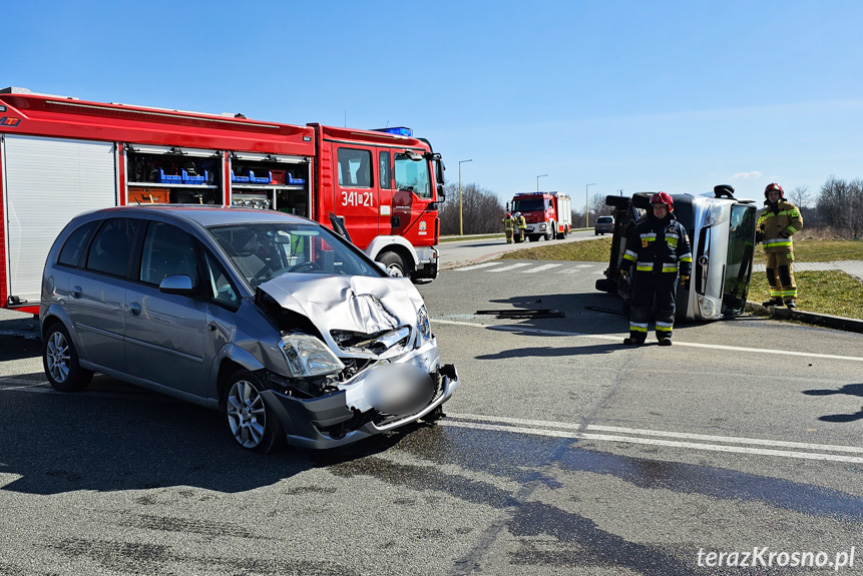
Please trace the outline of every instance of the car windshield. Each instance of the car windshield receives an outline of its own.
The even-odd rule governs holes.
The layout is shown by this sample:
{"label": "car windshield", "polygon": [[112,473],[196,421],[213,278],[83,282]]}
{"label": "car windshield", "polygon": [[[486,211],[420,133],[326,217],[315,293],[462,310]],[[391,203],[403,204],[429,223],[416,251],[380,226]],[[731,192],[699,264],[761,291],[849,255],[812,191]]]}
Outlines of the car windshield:
{"label": "car windshield", "polygon": [[613,222],[613,218],[609,216],[603,216],[599,218],[597,222],[600,223],[609,223]]}
{"label": "car windshield", "polygon": [[286,273],[353,275],[377,277],[386,277],[385,272],[363,258],[337,236],[323,227],[300,223],[263,223],[259,224],[243,224],[211,227],[209,230],[229,256],[237,270],[253,288],[271,279]]}

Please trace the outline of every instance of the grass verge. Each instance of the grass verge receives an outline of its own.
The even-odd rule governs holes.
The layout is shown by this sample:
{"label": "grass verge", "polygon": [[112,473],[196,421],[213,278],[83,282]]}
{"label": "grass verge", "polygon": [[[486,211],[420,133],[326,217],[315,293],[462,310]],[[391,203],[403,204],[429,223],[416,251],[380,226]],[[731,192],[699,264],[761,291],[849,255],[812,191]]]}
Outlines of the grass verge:
{"label": "grass verge", "polygon": [[[794,272],[799,294],[797,301],[799,309],[809,312],[863,320],[863,283],[841,271],[829,271],[810,271]],[[504,255],[501,259],[546,260],[594,262],[608,262],[610,255],[611,237],[558,245],[538,245]],[[795,261],[814,261],[863,260],[863,241],[823,240],[813,239],[795,242]],[[765,273],[753,273],[748,299],[759,303],[769,299],[769,291]],[[755,257],[755,263],[765,263],[763,250],[757,249]]]}

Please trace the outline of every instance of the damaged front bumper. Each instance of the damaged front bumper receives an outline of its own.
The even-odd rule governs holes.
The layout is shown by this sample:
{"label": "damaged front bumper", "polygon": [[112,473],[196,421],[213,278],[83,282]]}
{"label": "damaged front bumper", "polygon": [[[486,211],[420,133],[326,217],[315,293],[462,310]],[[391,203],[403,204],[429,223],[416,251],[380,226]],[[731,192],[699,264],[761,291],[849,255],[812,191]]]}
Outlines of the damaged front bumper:
{"label": "damaged front bumper", "polygon": [[426,375],[433,381],[433,394],[430,400],[424,407],[411,413],[385,416],[373,407],[369,392],[364,392],[364,381],[370,377],[370,371],[363,372],[343,389],[320,398],[304,399],[291,396],[274,389],[264,390],[262,395],[273,413],[277,416],[290,444],[306,448],[323,449],[343,446],[419,420],[433,412],[449,399],[460,384],[455,366],[449,363]]}

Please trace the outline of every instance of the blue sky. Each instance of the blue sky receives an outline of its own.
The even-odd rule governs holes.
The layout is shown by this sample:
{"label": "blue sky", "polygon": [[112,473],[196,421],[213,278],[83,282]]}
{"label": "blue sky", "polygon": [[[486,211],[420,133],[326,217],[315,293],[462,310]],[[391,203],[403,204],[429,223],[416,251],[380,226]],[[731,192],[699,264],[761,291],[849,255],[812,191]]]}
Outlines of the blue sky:
{"label": "blue sky", "polygon": [[760,198],[765,184],[778,180],[787,190],[807,185],[813,197],[830,175],[846,179],[863,178],[863,44],[858,39],[863,17],[863,3],[855,1],[536,1],[328,2],[269,1],[77,2],[48,0],[36,3],[8,3],[0,12],[4,29],[0,84],[81,98],[208,112],[241,112],[250,118],[298,124],[313,122],[362,128],[404,125],[430,140],[446,161],[448,182],[457,182],[462,159],[462,184],[474,183],[507,200],[516,192],[535,190],[539,174],[541,189],[567,192],[583,204],[588,182],[590,196],[662,189],[674,193],[710,191],[716,183],[731,183],[741,196]]}

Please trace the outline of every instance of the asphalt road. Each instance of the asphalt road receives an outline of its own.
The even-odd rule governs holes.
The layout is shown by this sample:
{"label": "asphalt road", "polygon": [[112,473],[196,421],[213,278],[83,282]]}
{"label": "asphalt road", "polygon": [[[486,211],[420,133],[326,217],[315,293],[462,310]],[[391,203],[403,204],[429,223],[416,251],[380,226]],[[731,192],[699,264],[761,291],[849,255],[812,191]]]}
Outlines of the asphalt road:
{"label": "asphalt road", "polygon": [[[455,363],[464,384],[446,407],[447,418],[437,427],[419,427],[333,452],[292,451],[272,457],[249,454],[231,443],[220,415],[98,376],[85,392],[68,395],[51,392],[42,375],[38,341],[27,338],[26,321],[0,320],[0,571],[1,575],[190,574],[215,575],[353,574],[662,575],[863,573],[863,446],[860,442],[863,395],[863,336],[752,317],[676,327],[672,348],[621,346],[627,325],[615,298],[592,289],[603,264],[511,261],[445,270],[435,282],[421,286],[445,362]],[[477,311],[555,309],[560,317],[509,319]]]}

